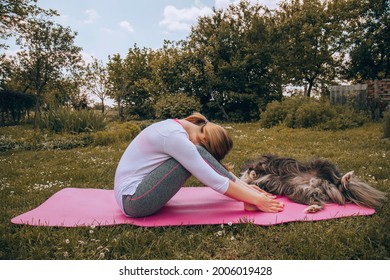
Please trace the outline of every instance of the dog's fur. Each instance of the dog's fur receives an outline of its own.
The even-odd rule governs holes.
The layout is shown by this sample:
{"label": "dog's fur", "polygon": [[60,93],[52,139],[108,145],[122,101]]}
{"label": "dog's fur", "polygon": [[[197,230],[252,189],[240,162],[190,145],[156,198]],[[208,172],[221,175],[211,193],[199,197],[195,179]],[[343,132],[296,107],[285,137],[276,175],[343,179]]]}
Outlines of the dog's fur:
{"label": "dog's fur", "polygon": [[270,193],[277,195],[284,195],[296,202],[309,205],[310,206],[304,210],[309,213],[313,213],[323,209],[327,202],[333,202],[342,205],[346,203],[354,203],[358,205],[373,208],[379,206],[382,201],[386,199],[386,194],[372,187],[353,176],[353,171],[349,172],[344,175],[340,173],[335,165],[328,161],[322,159],[314,158],[306,162],[301,162],[291,158],[267,154],[262,156],[258,159],[247,163],[243,166],[240,179],[249,184],[253,184]]}

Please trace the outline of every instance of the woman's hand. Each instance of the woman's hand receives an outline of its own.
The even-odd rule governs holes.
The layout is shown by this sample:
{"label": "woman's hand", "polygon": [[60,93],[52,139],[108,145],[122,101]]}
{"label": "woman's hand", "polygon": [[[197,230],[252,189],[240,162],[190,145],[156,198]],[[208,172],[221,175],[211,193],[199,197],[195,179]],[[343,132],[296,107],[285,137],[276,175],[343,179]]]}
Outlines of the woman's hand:
{"label": "woman's hand", "polygon": [[265,194],[269,197],[272,198],[276,198],[276,195],[271,194],[260,188],[256,185],[248,185],[249,187],[250,188],[256,191],[257,192]]}
{"label": "woman's hand", "polygon": [[256,204],[258,205],[255,205],[258,209],[264,212],[269,212],[274,213],[279,212],[284,210],[284,203],[277,201],[274,196],[268,193],[262,193],[264,194],[260,194],[259,203]]}

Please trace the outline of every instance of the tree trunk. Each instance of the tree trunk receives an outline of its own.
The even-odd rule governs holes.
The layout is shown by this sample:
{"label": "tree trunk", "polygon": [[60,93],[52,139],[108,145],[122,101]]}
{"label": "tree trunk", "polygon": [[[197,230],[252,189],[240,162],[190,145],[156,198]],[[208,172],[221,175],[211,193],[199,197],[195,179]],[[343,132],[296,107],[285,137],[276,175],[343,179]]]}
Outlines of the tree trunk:
{"label": "tree trunk", "polygon": [[307,92],[305,89],[305,97],[311,97],[311,93],[314,83],[315,78],[312,78],[307,80],[308,84],[308,87]]}
{"label": "tree trunk", "polygon": [[124,121],[123,108],[122,110],[121,99],[119,98],[117,99],[118,107],[118,116],[120,120],[120,121]]}
{"label": "tree trunk", "polygon": [[102,110],[102,114],[104,114],[105,110],[104,98],[102,98],[101,101],[102,107],[101,112]]}

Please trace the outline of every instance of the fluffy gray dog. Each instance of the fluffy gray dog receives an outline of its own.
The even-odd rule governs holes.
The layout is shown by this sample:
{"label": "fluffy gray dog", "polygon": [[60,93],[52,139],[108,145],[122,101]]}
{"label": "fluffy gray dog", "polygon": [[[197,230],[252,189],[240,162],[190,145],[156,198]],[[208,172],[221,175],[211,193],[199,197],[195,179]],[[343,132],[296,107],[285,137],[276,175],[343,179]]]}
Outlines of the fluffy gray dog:
{"label": "fluffy gray dog", "polygon": [[379,206],[386,198],[386,194],[372,187],[353,176],[353,171],[347,173],[343,175],[337,169],[335,165],[328,161],[322,159],[314,158],[306,162],[301,162],[291,158],[268,154],[260,157],[259,159],[248,162],[243,167],[240,179],[249,184],[254,184],[266,191],[276,195],[284,195],[296,202],[309,205],[310,206],[304,210],[309,213],[313,213],[323,209],[327,202],[333,202],[342,205],[346,203],[354,203],[358,205],[373,208]]}

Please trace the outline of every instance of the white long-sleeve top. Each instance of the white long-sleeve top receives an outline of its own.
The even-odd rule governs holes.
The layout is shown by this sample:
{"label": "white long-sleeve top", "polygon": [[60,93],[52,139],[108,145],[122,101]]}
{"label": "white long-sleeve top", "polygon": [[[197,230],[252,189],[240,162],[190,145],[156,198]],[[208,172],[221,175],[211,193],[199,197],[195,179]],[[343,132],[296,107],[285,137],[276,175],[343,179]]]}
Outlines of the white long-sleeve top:
{"label": "white long-sleeve top", "polygon": [[119,206],[123,209],[122,200],[122,195],[133,195],[143,178],[165,161],[173,157],[194,176],[204,184],[223,194],[227,191],[229,183],[229,179],[219,174],[211,167],[206,163],[197,150],[196,146],[189,140],[189,136],[181,124],[172,119],[168,119],[151,125],[143,130],[129,145],[122,156],[117,167],[114,184],[114,191],[116,200]]}

